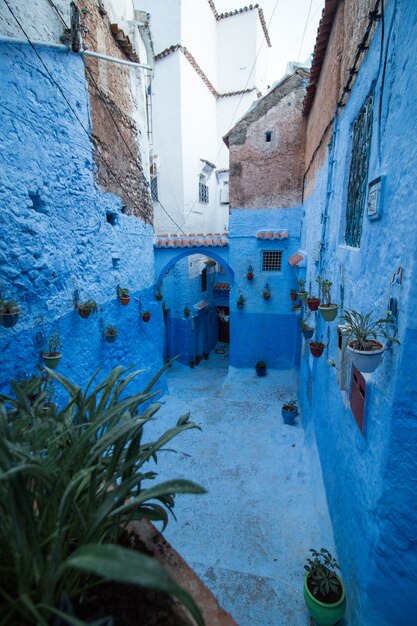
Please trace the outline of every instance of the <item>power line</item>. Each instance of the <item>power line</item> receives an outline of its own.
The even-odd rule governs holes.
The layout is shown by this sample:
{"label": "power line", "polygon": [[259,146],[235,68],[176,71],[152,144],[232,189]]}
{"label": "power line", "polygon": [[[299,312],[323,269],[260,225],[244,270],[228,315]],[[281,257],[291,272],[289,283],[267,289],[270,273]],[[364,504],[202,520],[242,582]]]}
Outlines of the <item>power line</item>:
{"label": "power line", "polygon": [[297,59],[297,61],[299,61],[304,40],[307,27],[308,24],[311,11],[312,5],[313,0],[310,0],[310,3],[306,20],[302,36],[300,47]]}
{"label": "power line", "polygon": [[[50,78],[61,94],[69,108],[72,112],[77,121],[91,142],[90,132],[86,128],[76,112],[68,100],[60,85],[55,80],[48,68],[32,43],[28,35],[17,17],[11,8],[7,0],[4,0],[4,2],[33,50]],[[99,151],[92,146],[92,150],[102,161],[106,167],[109,173],[119,185],[126,195],[133,203],[133,207],[137,209],[142,216],[145,222],[149,221],[148,216],[142,208],[136,204],[136,200],[129,193],[119,179],[114,173],[105,159]]]}

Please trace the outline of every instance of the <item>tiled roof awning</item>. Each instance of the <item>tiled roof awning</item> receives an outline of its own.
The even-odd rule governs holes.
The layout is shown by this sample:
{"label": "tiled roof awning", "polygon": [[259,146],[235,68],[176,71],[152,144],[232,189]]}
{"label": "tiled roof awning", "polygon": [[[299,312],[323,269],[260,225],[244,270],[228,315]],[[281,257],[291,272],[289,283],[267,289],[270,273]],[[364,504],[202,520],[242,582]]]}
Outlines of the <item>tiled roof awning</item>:
{"label": "tiled roof awning", "polygon": [[288,261],[289,263],[292,267],[296,267],[297,265],[304,266],[305,264],[305,255],[301,251],[297,251],[297,252],[290,257],[289,257]]}
{"label": "tiled roof awning", "polygon": [[257,239],[272,240],[284,240],[288,239],[288,230],[259,230],[256,235]]}
{"label": "tiled roof awning", "polygon": [[214,247],[224,247],[228,245],[228,237],[227,233],[201,234],[190,233],[182,235],[174,234],[168,234],[156,235],[154,239],[154,248],[181,248]]}
{"label": "tiled roof awning", "polygon": [[219,282],[214,285],[214,289],[220,291],[230,291],[230,283],[226,282]]}
{"label": "tiled roof awning", "polygon": [[194,309],[199,311],[207,307],[208,306],[208,302],[204,300],[202,300],[193,305],[193,307]]}

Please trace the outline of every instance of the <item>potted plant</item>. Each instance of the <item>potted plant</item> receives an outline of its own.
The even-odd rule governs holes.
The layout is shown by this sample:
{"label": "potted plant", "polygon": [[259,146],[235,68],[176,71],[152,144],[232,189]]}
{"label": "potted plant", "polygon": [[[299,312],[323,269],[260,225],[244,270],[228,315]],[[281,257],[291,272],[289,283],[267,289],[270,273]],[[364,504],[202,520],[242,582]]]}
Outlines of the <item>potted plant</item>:
{"label": "potted plant", "polygon": [[297,299],[297,290],[295,289],[291,289],[290,292],[290,298],[293,302],[294,301]]}
{"label": "potted plant", "polygon": [[108,325],[105,330],[104,333],[104,337],[107,343],[114,343],[117,337],[118,331],[116,327],[111,325]]}
{"label": "potted plant", "polygon": [[0,312],[1,322],[4,327],[9,328],[13,327],[16,325],[20,311],[18,305],[15,301],[0,301]]}
{"label": "potted plant", "polygon": [[40,387],[41,393],[41,397],[40,399],[41,403],[40,410],[43,415],[52,415],[57,412],[58,406],[56,402],[57,396],[54,381],[50,377],[46,377],[42,379]]}
{"label": "potted plant", "polygon": [[387,334],[387,326],[393,327],[395,321],[389,311],[386,317],[381,319],[372,319],[372,312],[365,314],[360,313],[354,310],[346,310],[342,317],[344,324],[344,332],[347,336],[347,349],[351,354],[353,363],[357,369],[363,373],[372,373],[380,365],[386,346],[377,339],[382,338],[395,343],[399,344],[399,340]]}
{"label": "potted plant", "polygon": [[265,300],[269,300],[271,296],[271,292],[270,288],[269,283],[266,283],[263,290],[263,297]]}
{"label": "potted plant", "polygon": [[320,357],[323,353],[325,346],[326,345],[322,342],[318,341],[310,341],[309,343],[310,351],[313,357]]}
{"label": "potted plant", "polygon": [[209,352],[205,351],[203,351],[203,358],[204,360],[208,360],[209,358]]}
{"label": "potted plant", "polygon": [[302,305],[300,304],[294,304],[291,309],[296,315],[300,315],[302,312]]}
{"label": "potted plant", "polygon": [[191,312],[189,307],[187,305],[184,309],[184,317],[187,318],[189,317]]}
{"label": "potted plant", "polygon": [[265,376],[267,367],[265,362],[263,361],[258,361],[255,366],[257,375],[261,377]]}
{"label": "potted plant", "polygon": [[150,320],[151,316],[151,315],[150,311],[146,310],[147,311],[143,311],[141,315],[142,319],[144,322],[148,322]]}
{"label": "potted plant", "polygon": [[246,276],[249,281],[252,281],[254,277],[253,265],[248,265],[247,272]]}
{"label": "potted plant", "polygon": [[238,310],[239,309],[242,310],[246,301],[246,298],[241,294],[240,294],[236,302]]}
{"label": "potted plant", "polygon": [[62,356],[62,353],[60,352],[62,345],[59,333],[52,333],[48,338],[47,346],[47,350],[42,353],[42,357],[45,364],[48,368],[52,369],[56,369],[58,366]]}
{"label": "potted plant", "polygon": [[338,304],[331,303],[331,288],[333,283],[326,279],[322,279],[321,276],[317,276],[316,281],[319,285],[321,292],[323,301],[318,308],[322,317],[325,321],[330,322],[334,321],[337,315],[338,308]]}
{"label": "potted plant", "polygon": [[79,304],[78,305],[78,311],[80,316],[85,319],[89,317],[92,313],[93,314],[97,312],[97,305],[95,300],[88,300],[83,303]]}
{"label": "potted plant", "polygon": [[189,366],[190,368],[194,368],[195,364],[195,361],[193,357],[192,357],[189,362]]}
{"label": "potted plant", "polygon": [[317,297],[310,294],[309,293],[306,299],[306,301],[307,305],[311,311],[317,311],[320,303],[320,298]]}
{"label": "potted plant", "polygon": [[308,294],[306,290],[305,289],[305,280],[300,278],[298,281],[299,290],[296,292],[299,299],[304,301],[307,298]]}
{"label": "potted plant", "polygon": [[207,268],[215,267],[217,262],[213,259],[207,259],[209,260],[205,261],[205,264]]}
{"label": "potted plant", "polygon": [[120,302],[122,305],[127,306],[131,300],[131,296],[129,294],[129,289],[125,288],[119,288],[118,291],[119,298]]}
{"label": "potted plant", "polygon": [[312,314],[309,310],[306,314],[305,318],[300,321],[300,328],[303,335],[305,339],[311,339],[314,333],[314,328],[307,323],[311,315]]}
{"label": "potted plant", "polygon": [[341,620],[344,615],[346,608],[346,594],[342,579],[336,574],[336,569],[340,570],[340,566],[327,549],[322,548],[319,552],[314,549],[310,549],[312,558],[308,557],[304,566],[306,573],[304,577],[304,598],[308,609],[315,623],[319,626],[332,626]]}
{"label": "potted plant", "polygon": [[298,413],[298,409],[297,405],[296,400],[291,400],[284,404],[281,411],[283,419],[284,419],[284,423],[288,425],[292,425]]}
{"label": "potted plant", "polygon": [[155,295],[156,300],[158,301],[162,301],[163,299],[163,295],[160,290],[158,290]]}

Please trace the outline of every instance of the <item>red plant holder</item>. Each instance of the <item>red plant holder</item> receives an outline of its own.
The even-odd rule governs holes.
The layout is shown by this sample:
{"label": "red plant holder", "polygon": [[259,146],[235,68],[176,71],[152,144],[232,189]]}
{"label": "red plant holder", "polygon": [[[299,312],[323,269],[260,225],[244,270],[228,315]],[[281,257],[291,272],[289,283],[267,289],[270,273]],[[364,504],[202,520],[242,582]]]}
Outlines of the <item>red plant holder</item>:
{"label": "red plant holder", "polygon": [[246,274],[248,280],[250,281],[253,280],[254,276],[253,272],[247,272],[247,276]]}
{"label": "red plant holder", "polygon": [[311,344],[314,342],[311,342],[309,343],[310,351],[313,357],[320,357],[323,353],[325,346],[325,344],[321,344],[320,346],[314,345]]}
{"label": "red plant holder", "polygon": [[91,314],[91,310],[80,307],[78,309],[79,314],[82,318],[87,319]]}
{"label": "red plant holder", "polygon": [[142,315],[142,319],[144,322],[148,322],[149,321],[151,316],[149,315],[151,314],[144,314]]}
{"label": "red plant holder", "polygon": [[316,298],[318,299],[307,299],[306,302],[310,310],[315,311],[317,311],[320,304],[320,299]]}

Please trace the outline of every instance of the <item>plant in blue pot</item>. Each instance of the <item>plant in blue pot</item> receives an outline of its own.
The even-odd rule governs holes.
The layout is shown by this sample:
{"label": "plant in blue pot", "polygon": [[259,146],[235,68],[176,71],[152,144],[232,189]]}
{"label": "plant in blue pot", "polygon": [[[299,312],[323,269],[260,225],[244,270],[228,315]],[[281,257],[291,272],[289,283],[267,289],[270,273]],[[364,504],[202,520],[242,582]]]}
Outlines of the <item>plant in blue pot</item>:
{"label": "plant in blue pot", "polygon": [[310,549],[311,557],[306,558],[306,563],[304,567],[307,572],[304,577],[304,598],[308,609],[314,621],[317,626],[332,626],[341,620],[344,615],[346,608],[346,597],[345,588],[341,579],[336,573],[336,569],[340,571],[340,566],[336,560],[327,549],[321,547],[321,550]]}
{"label": "plant in blue pot", "polygon": [[257,375],[262,377],[266,375],[266,371],[267,367],[265,362],[263,361],[258,361],[255,366]]}
{"label": "plant in blue pot", "polygon": [[283,419],[285,424],[289,425],[293,425],[295,418],[298,413],[298,408],[295,400],[291,400],[284,404],[281,411]]}

